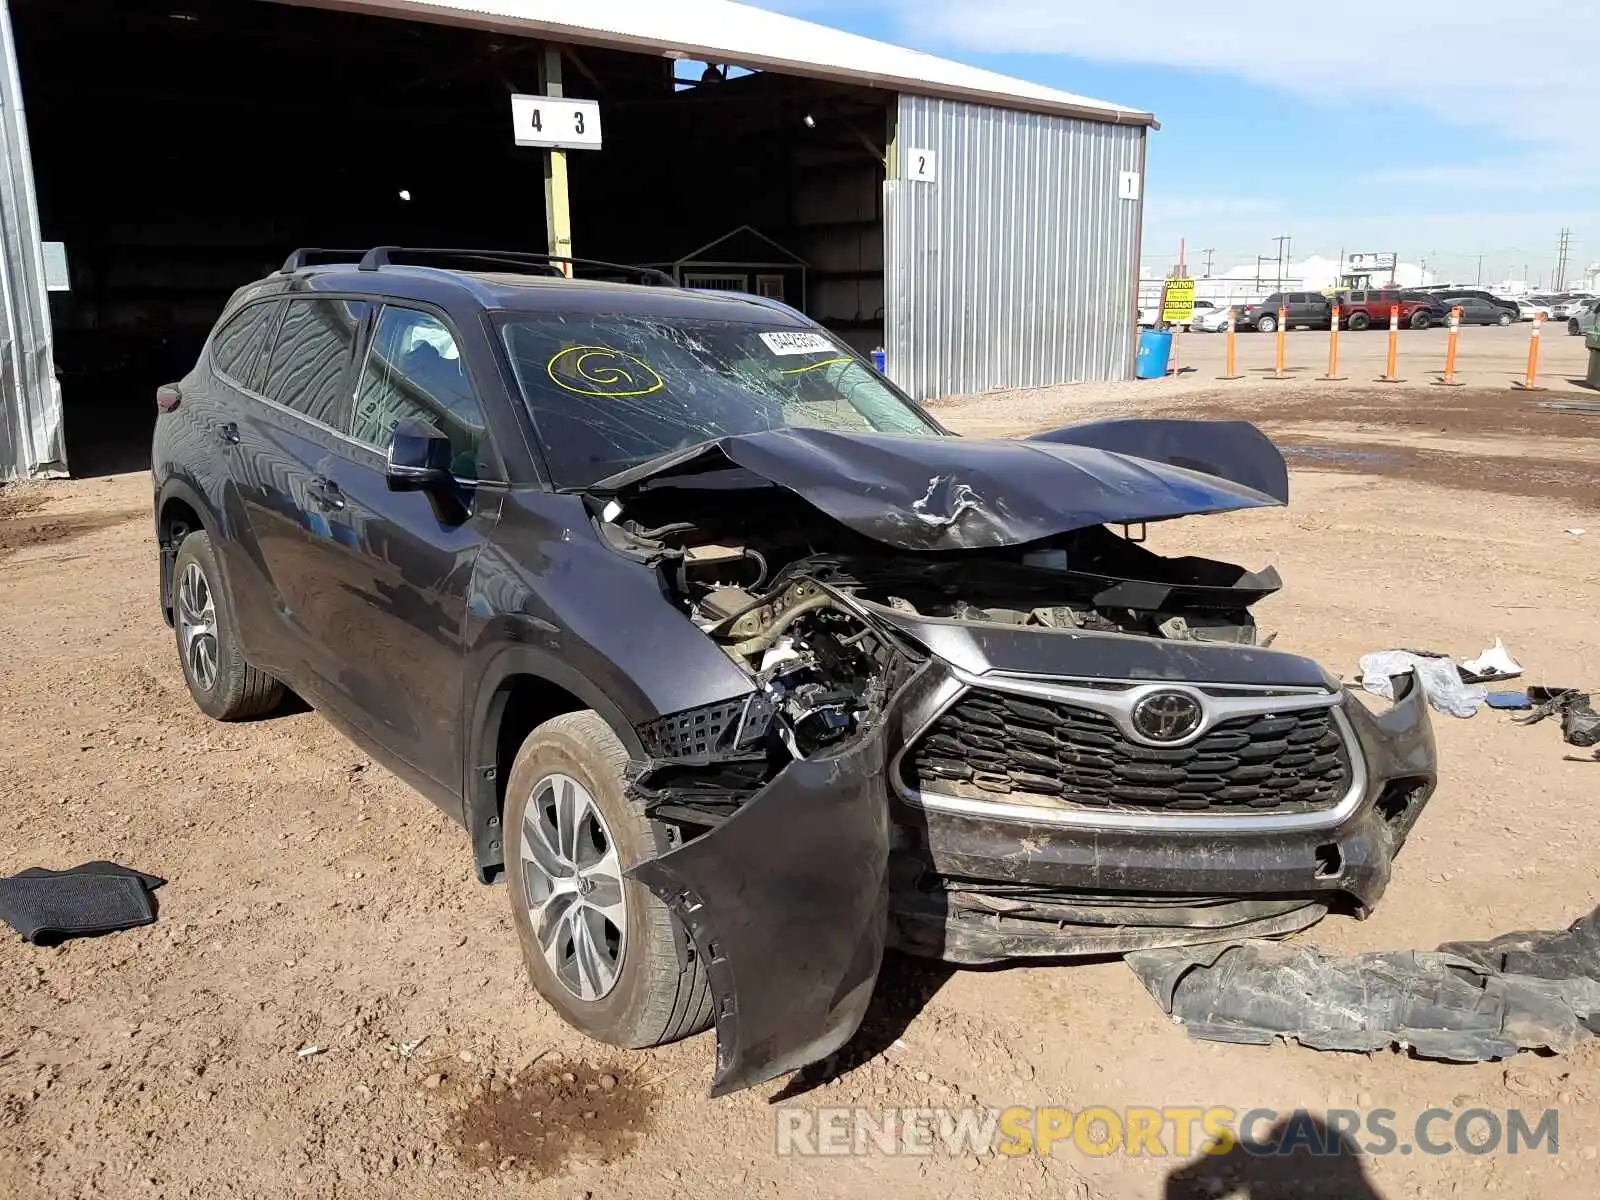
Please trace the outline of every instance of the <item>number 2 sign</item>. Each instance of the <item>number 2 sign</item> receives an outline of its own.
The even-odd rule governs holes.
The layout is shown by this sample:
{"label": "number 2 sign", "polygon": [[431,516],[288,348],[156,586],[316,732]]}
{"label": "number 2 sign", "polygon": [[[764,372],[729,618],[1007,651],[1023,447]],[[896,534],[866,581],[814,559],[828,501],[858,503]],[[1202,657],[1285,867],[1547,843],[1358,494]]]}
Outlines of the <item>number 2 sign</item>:
{"label": "number 2 sign", "polygon": [[930,183],[935,182],[937,171],[937,156],[934,151],[915,148],[909,148],[904,151],[904,177],[910,181]]}
{"label": "number 2 sign", "polygon": [[561,149],[600,149],[602,144],[599,103],[595,101],[531,95],[513,95],[511,99],[515,145]]}

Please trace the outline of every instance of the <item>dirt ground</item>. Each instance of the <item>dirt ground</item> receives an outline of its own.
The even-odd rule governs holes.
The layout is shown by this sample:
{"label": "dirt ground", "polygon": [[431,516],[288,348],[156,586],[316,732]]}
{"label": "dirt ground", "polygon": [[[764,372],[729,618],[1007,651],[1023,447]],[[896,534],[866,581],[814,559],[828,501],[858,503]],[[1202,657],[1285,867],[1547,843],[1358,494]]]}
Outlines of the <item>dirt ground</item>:
{"label": "dirt ground", "polygon": [[[9,1197],[725,1197],[762,1195],[1129,1198],[1238,1195],[1594,1197],[1600,1188],[1600,1040],[1568,1054],[1465,1067],[1417,1060],[1401,1052],[1360,1055],[1191,1042],[1117,961],[958,972],[891,957],[869,1021],[830,1082],[778,1083],[710,1102],[711,1035],[643,1054],[589,1044],[553,1017],[524,981],[503,890],[474,883],[465,834],[307,711],[231,727],[207,722],[190,704],[156,603],[147,475],[0,488],[0,873],[106,857],[166,877],[157,924],[45,949],[0,932],[0,1194]],[[1352,675],[1361,652],[1401,644],[1472,654],[1502,636],[1536,682],[1600,684],[1600,415],[1546,408],[1492,379],[1458,390],[1247,381],[1230,389],[1199,372],[1151,384],[1065,388],[939,405],[940,417],[963,432],[1008,432],[1100,414],[1168,412],[1255,418],[1291,448],[1292,506],[1153,528],[1154,547],[1279,567],[1288,586],[1257,611],[1279,642]],[[1065,1145],[1051,1158],[778,1157],[774,1131],[781,1106],[965,1104],[1392,1108],[1402,1129],[1427,1107],[1559,1110],[1559,1152],[1365,1156],[1360,1163],[1298,1162],[1289,1174],[1246,1160],[1189,1167],[1197,1155],[1092,1157]],[[1418,948],[1522,928],[1561,927],[1600,904],[1600,872],[1590,829],[1600,764],[1568,761],[1552,723],[1526,729],[1487,711],[1469,722],[1436,717],[1444,776],[1371,920],[1332,917],[1298,938],[1337,951]]]}

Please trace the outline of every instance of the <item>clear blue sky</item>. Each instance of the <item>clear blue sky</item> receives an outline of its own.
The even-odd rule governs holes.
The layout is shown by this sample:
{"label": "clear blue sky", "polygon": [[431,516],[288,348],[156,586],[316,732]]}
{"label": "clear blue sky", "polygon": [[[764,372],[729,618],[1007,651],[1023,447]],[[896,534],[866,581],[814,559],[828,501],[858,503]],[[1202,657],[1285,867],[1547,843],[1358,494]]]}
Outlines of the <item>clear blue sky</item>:
{"label": "clear blue sky", "polygon": [[1274,236],[1291,235],[1294,257],[1362,250],[1395,252],[1459,280],[1475,278],[1481,253],[1484,281],[1529,275],[1549,282],[1561,228],[1573,229],[1571,260],[1578,270],[1600,258],[1600,14],[1585,11],[1595,0],[1447,0],[1446,4],[1355,6],[1316,0],[1231,0],[1221,5],[1148,0],[1136,5],[1094,0],[755,0],[760,5],[1076,93],[1155,111],[1163,126],[1151,139],[1147,182],[1146,269],[1154,273],[1175,258],[1178,238],[1187,237],[1192,268],[1213,247],[1217,270],[1275,253]]}

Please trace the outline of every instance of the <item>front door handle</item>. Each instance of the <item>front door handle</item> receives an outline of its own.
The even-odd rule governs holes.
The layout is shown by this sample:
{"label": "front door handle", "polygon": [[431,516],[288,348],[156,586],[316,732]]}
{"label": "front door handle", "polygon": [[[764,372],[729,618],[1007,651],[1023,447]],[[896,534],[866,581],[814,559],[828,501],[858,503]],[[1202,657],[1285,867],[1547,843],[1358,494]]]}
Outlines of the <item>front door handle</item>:
{"label": "front door handle", "polygon": [[316,505],[325,511],[337,511],[345,508],[345,500],[342,490],[336,482],[325,477],[317,476],[310,481],[307,488],[308,494]]}
{"label": "front door handle", "polygon": [[217,426],[216,431],[217,438],[222,444],[230,446],[239,444],[240,436],[236,423],[230,422],[225,422]]}

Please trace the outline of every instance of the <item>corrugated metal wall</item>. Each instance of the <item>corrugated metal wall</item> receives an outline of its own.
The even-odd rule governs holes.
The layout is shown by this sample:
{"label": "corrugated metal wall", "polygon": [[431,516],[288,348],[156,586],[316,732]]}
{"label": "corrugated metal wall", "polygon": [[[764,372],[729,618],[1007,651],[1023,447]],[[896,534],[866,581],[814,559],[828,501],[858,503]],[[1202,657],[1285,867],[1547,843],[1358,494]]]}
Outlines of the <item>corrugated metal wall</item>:
{"label": "corrugated metal wall", "polygon": [[[900,98],[896,142],[898,154],[885,187],[886,291],[886,345],[890,377],[919,399],[985,390],[1129,377],[1132,367],[1141,200],[1119,198],[1120,174],[1143,171],[1143,126],[1118,126],[909,95]],[[906,178],[914,149],[934,152],[935,179],[925,183]]]}
{"label": "corrugated metal wall", "polygon": [[16,55],[7,4],[0,0],[0,479],[64,474],[66,469],[61,399],[51,354],[51,328],[31,162]]}

